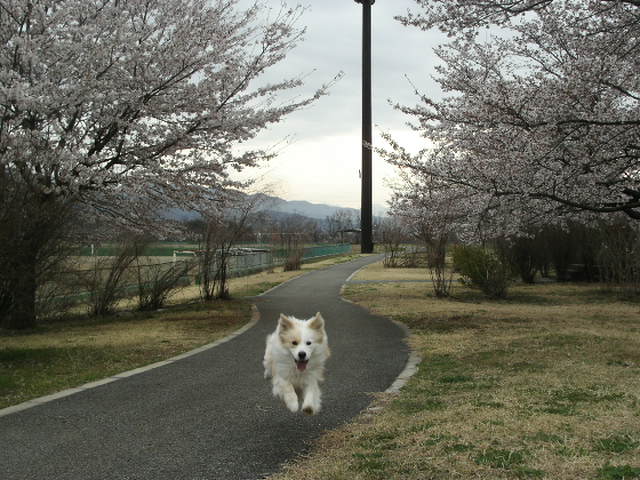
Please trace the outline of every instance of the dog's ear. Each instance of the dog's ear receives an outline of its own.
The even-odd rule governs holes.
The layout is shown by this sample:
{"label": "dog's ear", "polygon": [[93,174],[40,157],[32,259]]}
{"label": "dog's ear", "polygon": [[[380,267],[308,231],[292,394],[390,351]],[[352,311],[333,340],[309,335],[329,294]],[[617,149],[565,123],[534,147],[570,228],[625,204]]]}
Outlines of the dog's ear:
{"label": "dog's ear", "polygon": [[324,327],[324,320],[320,312],[317,312],[315,316],[311,321],[309,325],[312,329],[318,330],[322,330]]}
{"label": "dog's ear", "polygon": [[279,323],[280,329],[281,331],[285,331],[293,327],[293,324],[291,320],[285,315],[281,313],[279,319]]}

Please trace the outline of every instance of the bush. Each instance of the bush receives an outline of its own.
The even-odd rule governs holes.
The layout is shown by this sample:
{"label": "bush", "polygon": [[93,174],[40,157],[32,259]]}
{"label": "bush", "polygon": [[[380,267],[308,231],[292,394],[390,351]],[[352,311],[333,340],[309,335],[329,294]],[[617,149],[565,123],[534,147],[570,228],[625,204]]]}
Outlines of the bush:
{"label": "bush", "polygon": [[406,244],[408,240],[407,227],[400,218],[391,216],[386,218],[380,223],[379,230],[385,255],[383,262],[384,268],[396,268],[403,267]]}
{"label": "bush", "polygon": [[289,251],[285,259],[284,268],[284,272],[291,271],[296,271],[301,269],[303,255],[304,253],[302,249],[295,249],[290,251]]}
{"label": "bush", "polygon": [[93,269],[87,272],[85,280],[89,293],[89,308],[92,315],[99,316],[113,314],[118,301],[126,296],[125,282],[132,280],[128,278],[129,268],[136,259],[140,248],[136,241],[122,243],[114,257],[104,257],[96,261]]}
{"label": "bush", "polygon": [[475,246],[463,246],[459,245],[454,247],[452,252],[454,267],[461,275],[461,279],[464,284],[473,287],[478,288],[486,295],[490,298],[504,298],[507,294],[507,290],[511,280],[512,274],[509,264],[501,259],[491,250]]}
{"label": "bush", "polygon": [[138,279],[138,308],[143,311],[148,310],[155,310],[163,307],[170,294],[175,293],[179,287],[188,285],[188,280],[187,276],[194,267],[195,262],[187,260],[178,262],[157,264],[140,264],[138,261],[136,267]]}
{"label": "bush", "polygon": [[452,279],[453,274],[450,271],[447,275],[446,266],[446,260],[447,236],[442,235],[438,237],[438,241],[434,242],[429,246],[427,254],[427,261],[433,284],[434,293],[437,298],[445,298],[450,296]]}

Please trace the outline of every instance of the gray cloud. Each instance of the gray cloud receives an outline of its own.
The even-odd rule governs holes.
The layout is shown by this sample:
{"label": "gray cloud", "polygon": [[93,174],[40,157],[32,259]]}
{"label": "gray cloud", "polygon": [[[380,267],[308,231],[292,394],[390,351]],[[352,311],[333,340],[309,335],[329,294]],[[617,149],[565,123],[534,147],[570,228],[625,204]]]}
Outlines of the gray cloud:
{"label": "gray cloud", "polygon": [[[300,20],[306,28],[305,39],[283,62],[267,74],[265,81],[306,74],[305,86],[297,93],[307,95],[342,71],[344,77],[332,87],[329,94],[311,106],[288,117],[282,122],[260,135],[256,142],[263,144],[274,143],[290,135],[298,142],[309,142],[317,151],[311,153],[319,158],[334,157],[337,153],[333,150],[322,151],[323,140],[335,136],[353,135],[354,151],[359,150],[361,114],[361,36],[362,6],[351,0],[314,0]],[[444,36],[435,32],[425,32],[403,26],[392,18],[415,6],[414,0],[378,0],[372,8],[373,78],[373,121],[380,130],[403,130],[408,119],[389,105],[388,100],[405,104],[414,104],[416,100],[412,86],[407,77],[421,90],[437,96],[438,92],[431,78],[436,60],[432,51],[433,46],[444,40]],[[289,158],[285,148],[280,165],[285,165],[289,162],[296,167],[278,169],[284,184],[308,181],[299,177],[301,159]],[[331,191],[331,185],[327,185],[327,204],[336,196]],[[359,186],[354,181],[353,194],[357,198]],[[299,178],[286,178],[285,170]]]}

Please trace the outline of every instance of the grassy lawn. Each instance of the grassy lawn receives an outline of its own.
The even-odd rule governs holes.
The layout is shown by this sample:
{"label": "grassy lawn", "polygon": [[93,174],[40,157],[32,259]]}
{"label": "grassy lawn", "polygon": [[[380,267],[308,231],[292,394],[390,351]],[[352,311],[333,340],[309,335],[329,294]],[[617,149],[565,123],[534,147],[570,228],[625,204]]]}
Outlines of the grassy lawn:
{"label": "grassy lawn", "polygon": [[[325,435],[312,453],[271,480],[308,479],[508,479],[529,478],[627,480],[640,478],[640,303],[628,302],[594,285],[566,284],[514,285],[506,301],[486,301],[480,293],[457,285],[451,299],[439,300],[432,297],[431,285],[423,283],[351,284],[344,295],[374,312],[403,321],[412,329],[411,344],[423,357],[419,370],[399,395],[380,395],[375,402],[384,408],[366,412],[349,425]],[[382,279],[379,265],[363,270],[356,279]],[[416,270],[395,270],[390,274],[397,279],[416,279]]]}
{"label": "grassy lawn", "polygon": [[83,315],[84,307],[76,307],[68,320],[43,323],[35,329],[27,332],[9,332],[0,330],[0,409],[9,406],[166,359],[222,338],[247,323],[251,317],[250,301],[242,297],[257,295],[283,282],[310,271],[353,259],[356,255],[327,258],[303,265],[301,271],[283,272],[282,268],[245,277],[231,279],[230,290],[235,300],[214,302],[210,304],[194,303],[199,297],[199,288],[195,286],[184,288],[171,297],[167,308],[156,312],[134,312],[137,303],[131,298],[120,302],[118,315],[105,318],[91,318]]}
{"label": "grassy lawn", "polygon": [[42,325],[31,332],[0,335],[0,408],[20,403],[27,400],[103,378],[141,366],[157,362],[219,339],[244,325],[250,318],[250,304],[240,300],[178,306],[152,313],[138,313],[99,319],[79,318]]}

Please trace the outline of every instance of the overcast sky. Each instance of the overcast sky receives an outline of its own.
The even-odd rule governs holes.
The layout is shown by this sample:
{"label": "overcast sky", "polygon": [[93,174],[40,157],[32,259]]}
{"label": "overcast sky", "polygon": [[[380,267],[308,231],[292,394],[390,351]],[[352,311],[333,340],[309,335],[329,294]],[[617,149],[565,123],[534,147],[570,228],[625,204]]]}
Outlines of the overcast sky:
{"label": "overcast sky", "polygon": [[[291,140],[281,149],[278,158],[250,175],[262,177],[264,182],[272,187],[274,194],[288,200],[300,200],[356,208],[360,208],[361,122],[361,46],[362,6],[353,0],[315,0],[309,4],[308,0],[302,4],[308,7],[300,21],[307,29],[304,41],[275,69],[268,74],[284,77],[311,72],[306,81],[308,90],[312,91],[342,71],[345,76],[332,87],[330,94],[304,110],[294,113],[252,142],[252,146],[268,147],[287,137]],[[416,99],[409,78],[421,91],[430,92],[436,88],[431,78],[436,60],[431,49],[444,38],[435,32],[426,33],[414,28],[404,27],[392,17],[415,7],[413,0],[377,0],[372,7],[372,91],[374,134],[374,146],[383,146],[377,135],[382,131],[388,131],[415,149],[418,145],[416,136],[405,124],[408,118],[392,108],[388,101],[415,105]],[[385,183],[393,177],[393,170],[373,152],[373,188],[374,204],[385,205],[390,195]]]}

